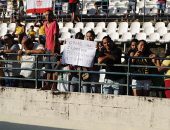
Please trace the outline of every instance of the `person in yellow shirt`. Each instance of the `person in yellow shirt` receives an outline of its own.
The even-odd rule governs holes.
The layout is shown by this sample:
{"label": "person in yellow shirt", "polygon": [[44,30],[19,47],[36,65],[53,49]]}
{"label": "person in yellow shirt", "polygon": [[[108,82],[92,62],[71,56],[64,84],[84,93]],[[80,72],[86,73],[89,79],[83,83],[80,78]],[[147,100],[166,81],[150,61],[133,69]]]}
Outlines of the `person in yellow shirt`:
{"label": "person in yellow shirt", "polygon": [[[159,60],[155,60],[157,61],[155,63],[158,68],[158,71],[163,72],[165,73],[164,82],[166,90],[165,89],[165,94],[166,98],[170,98],[170,49],[169,47],[166,52],[165,57],[166,59],[163,60],[161,64]],[[167,68],[168,66],[169,68]]]}
{"label": "person in yellow shirt", "polygon": [[21,34],[25,32],[25,28],[24,27],[20,22],[20,20],[16,20],[16,27],[14,33],[13,33],[16,37]]}
{"label": "person in yellow shirt", "polygon": [[35,40],[36,32],[35,30],[34,32],[34,26],[33,25],[29,27],[31,28],[28,30],[28,36],[34,41]]}
{"label": "person in yellow shirt", "polygon": [[20,20],[16,20],[16,26],[15,30],[12,35],[13,35],[13,36],[18,38],[18,41],[20,44],[23,37],[25,34],[25,26],[21,24]]}
{"label": "person in yellow shirt", "polygon": [[35,27],[39,27],[38,33],[39,37],[39,43],[45,45],[45,41],[46,43],[45,38],[46,40],[45,35],[45,28],[42,20],[38,20],[40,21],[36,21],[34,25]]}

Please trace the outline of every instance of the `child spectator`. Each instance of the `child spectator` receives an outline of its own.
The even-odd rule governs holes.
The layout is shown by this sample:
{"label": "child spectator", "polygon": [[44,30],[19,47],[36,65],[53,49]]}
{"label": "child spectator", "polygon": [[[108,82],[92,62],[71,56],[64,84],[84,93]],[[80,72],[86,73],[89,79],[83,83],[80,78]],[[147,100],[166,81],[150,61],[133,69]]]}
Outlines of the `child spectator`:
{"label": "child spectator", "polygon": [[34,31],[34,27],[35,26],[31,25],[29,30],[28,31],[28,36],[34,41],[35,40],[36,32]]}
{"label": "child spectator", "polygon": [[34,25],[35,27],[39,27],[38,31],[39,39],[39,43],[44,45],[45,46],[46,37],[45,36],[45,28],[43,24],[43,21],[41,20],[39,20],[39,24],[37,20]]}

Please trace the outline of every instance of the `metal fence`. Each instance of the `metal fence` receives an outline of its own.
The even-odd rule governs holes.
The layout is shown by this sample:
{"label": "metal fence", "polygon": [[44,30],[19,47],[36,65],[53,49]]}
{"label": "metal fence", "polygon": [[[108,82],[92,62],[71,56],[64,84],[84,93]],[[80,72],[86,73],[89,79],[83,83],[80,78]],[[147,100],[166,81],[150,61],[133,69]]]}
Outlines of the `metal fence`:
{"label": "metal fence", "polygon": [[[159,79],[157,78],[162,78],[162,82],[164,77],[170,77],[170,76],[166,76],[163,74],[156,73],[154,74],[143,74],[135,73],[131,72],[131,69],[134,68],[146,67],[147,68],[158,68],[155,66],[147,66],[135,65],[131,64],[130,60],[133,58],[137,58],[135,57],[128,57],[128,62],[125,64],[115,64],[112,66],[116,66],[124,68],[125,71],[121,72],[109,72],[93,71],[73,70],[64,70],[60,69],[56,70],[46,69],[39,68],[40,63],[44,65],[47,64],[57,63],[55,62],[46,62],[41,60],[40,62],[39,57],[46,56],[46,57],[51,55],[42,54],[38,55],[34,55],[35,57],[35,61],[31,61],[34,63],[34,68],[28,69],[30,68],[14,68],[8,67],[8,64],[11,63],[17,62],[21,62],[21,61],[15,60],[0,60],[0,63],[4,63],[5,65],[0,67],[1,70],[30,70],[34,72],[34,76],[29,78],[25,77],[7,76],[2,76],[0,79],[11,80],[17,80],[17,82],[21,82],[20,83],[19,87],[23,87],[23,85],[27,80],[29,85],[29,81],[33,81],[34,83],[35,88],[37,89],[42,87],[44,82],[51,82],[62,83],[68,86],[67,90],[65,91],[69,91],[69,85],[72,84],[78,84],[78,91],[81,92],[81,89],[83,84],[96,85],[100,88],[100,93],[103,93],[102,89],[103,85],[107,84],[108,85],[113,85],[109,83],[105,83],[104,80],[100,82],[98,82],[84,81],[80,75],[83,73],[94,74],[100,75],[101,77],[101,74],[110,74],[120,76],[120,74],[123,78],[125,82],[119,85],[123,87],[125,91],[125,92],[121,94],[125,94],[129,95],[130,90],[132,86],[131,84],[131,80],[132,76],[151,77],[155,80],[152,81]],[[63,74],[68,74],[68,76],[72,73],[78,73],[79,75],[79,80],[77,81],[72,81],[68,78],[68,79],[62,78],[57,79],[59,80],[48,80],[42,76],[40,76],[40,72],[42,72],[43,71],[54,72],[58,72],[60,76],[63,76]],[[155,89],[158,91],[160,90],[165,91],[163,90],[168,89],[170,88],[165,88],[163,84],[162,86],[149,86],[150,89]],[[95,65],[100,67],[101,68],[107,66],[104,64],[95,64]],[[149,57],[138,57],[143,59],[143,58],[147,59]],[[17,55],[15,54],[7,54],[6,57],[9,55]],[[159,58],[157,59],[162,60],[166,58]],[[62,65],[62,67],[64,66],[68,66],[66,65]],[[22,61],[23,62],[29,62],[27,61]],[[170,69],[170,67],[166,67],[169,69]],[[168,60],[170,60],[170,59],[166,59]],[[41,83],[40,84],[40,85],[37,84]]]}

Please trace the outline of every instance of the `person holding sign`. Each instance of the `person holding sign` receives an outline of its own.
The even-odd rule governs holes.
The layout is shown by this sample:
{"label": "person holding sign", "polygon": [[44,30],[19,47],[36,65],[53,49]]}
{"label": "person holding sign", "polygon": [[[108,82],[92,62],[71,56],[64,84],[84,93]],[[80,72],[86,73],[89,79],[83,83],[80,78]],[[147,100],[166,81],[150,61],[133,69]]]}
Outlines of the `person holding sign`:
{"label": "person holding sign", "polygon": [[[102,47],[99,53],[98,63],[101,64],[103,63],[106,64],[106,72],[121,72],[122,70],[122,68],[120,67],[113,66],[113,64],[121,64],[121,56],[122,52],[121,49],[117,48],[117,47],[114,42],[113,42],[109,36],[105,36],[102,41]],[[105,84],[103,87],[103,93],[106,94],[113,94],[117,95],[120,94],[120,83],[123,83],[123,80],[121,75],[107,74],[106,73],[105,79],[105,83],[109,83],[109,85]]]}
{"label": "person holding sign", "polygon": [[[94,84],[89,85],[91,86],[85,85],[82,87],[82,92],[90,92],[91,91],[93,93],[98,93],[100,90],[97,89],[99,88],[98,85]],[[98,82],[99,80],[99,74],[93,73],[89,73],[89,77],[87,82]],[[97,63],[98,56],[97,55],[97,51],[99,50],[96,50],[96,53],[94,59],[93,66],[93,67],[87,69],[87,70],[92,71],[99,71],[99,66],[94,65],[96,63]],[[88,31],[86,34],[86,40],[90,41],[94,41],[95,37],[95,35],[94,31]]]}
{"label": "person holding sign", "polygon": [[[71,73],[70,77],[71,81],[70,88],[70,92],[78,92],[78,87],[79,89],[78,85],[79,84],[74,82],[79,82],[79,78],[83,78],[78,76],[81,76],[77,73]],[[75,39],[79,39],[83,40],[84,39],[84,35],[80,32],[78,32],[77,34],[76,32]],[[82,67],[74,65],[69,65],[70,70],[78,70],[82,69]]]}

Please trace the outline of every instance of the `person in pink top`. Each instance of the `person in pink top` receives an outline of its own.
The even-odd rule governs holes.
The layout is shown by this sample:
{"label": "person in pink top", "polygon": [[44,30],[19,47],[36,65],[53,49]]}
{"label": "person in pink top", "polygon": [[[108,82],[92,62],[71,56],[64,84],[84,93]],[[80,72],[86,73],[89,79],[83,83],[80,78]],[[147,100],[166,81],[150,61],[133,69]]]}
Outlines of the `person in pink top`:
{"label": "person in pink top", "polygon": [[[57,62],[55,63],[47,63],[45,66],[46,69],[50,69],[53,70],[58,69],[58,66],[60,62],[59,63],[59,59],[57,59],[57,52],[58,54],[60,49],[58,37],[59,35],[59,27],[57,21],[54,20],[54,16],[52,11],[50,10],[49,10],[45,12],[45,16],[46,20],[44,23],[46,38],[46,42],[45,47],[49,55],[50,54],[53,56],[47,56],[46,59],[47,62]],[[42,90],[55,90],[57,89],[56,84],[56,83],[49,84],[51,83],[47,82],[45,86],[42,87]],[[57,80],[58,74],[54,72],[51,72],[47,71],[47,80]]]}
{"label": "person in pink top", "polygon": [[59,31],[59,27],[57,21],[53,20],[53,12],[50,10],[48,10],[47,12],[46,10],[45,17],[47,21],[44,22],[45,31],[46,37],[46,46],[45,44],[46,49],[52,53],[55,53],[59,44],[58,39]]}

